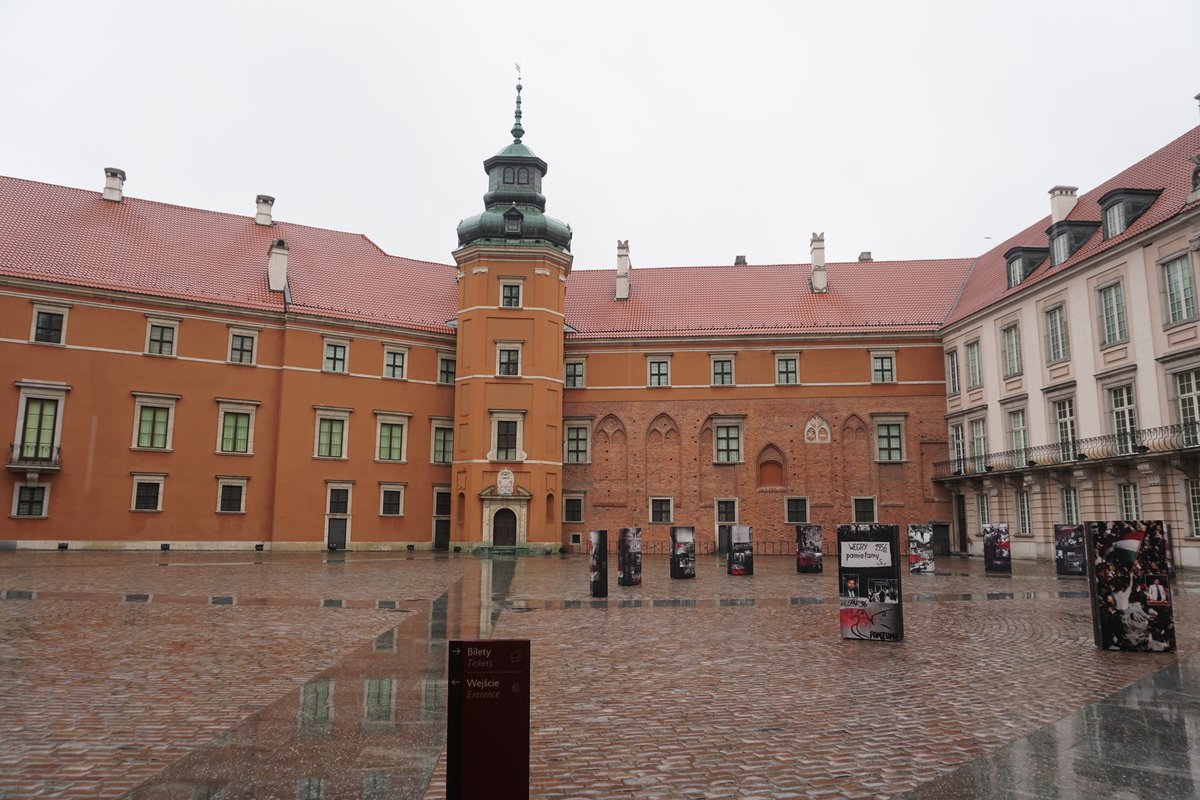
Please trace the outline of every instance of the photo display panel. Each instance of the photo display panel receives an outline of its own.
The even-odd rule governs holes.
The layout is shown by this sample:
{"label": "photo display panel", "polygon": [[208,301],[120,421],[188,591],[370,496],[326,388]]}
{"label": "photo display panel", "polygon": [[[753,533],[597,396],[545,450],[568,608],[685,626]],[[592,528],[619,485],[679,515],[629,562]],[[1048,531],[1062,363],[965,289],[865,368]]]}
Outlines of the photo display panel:
{"label": "photo display panel", "polygon": [[908,525],[908,556],[909,572],[916,574],[933,574],[935,570],[933,547],[933,525]]}
{"label": "photo display panel", "polygon": [[1056,574],[1061,575],[1086,575],[1084,532],[1084,525],[1070,525],[1056,524],[1054,528],[1055,534],[1055,552]]}
{"label": "photo display panel", "polygon": [[590,530],[589,535],[589,570],[591,597],[598,598],[608,596],[608,557],[607,530]]}
{"label": "photo display panel", "polygon": [[840,628],[842,638],[884,641],[902,641],[903,635],[902,592],[899,541],[899,526],[878,524],[855,524],[837,526]]}
{"label": "photo display panel", "polygon": [[823,551],[822,530],[821,526],[811,525],[795,525],[797,555],[796,568],[798,573],[821,573],[823,569]]}
{"label": "photo display panel", "polygon": [[670,530],[671,557],[670,562],[670,577],[676,579],[683,579],[694,578],[696,574],[695,547],[695,535],[693,527],[677,526],[672,526]]}
{"label": "photo display panel", "polygon": [[983,526],[985,572],[998,573],[1012,573],[1009,528],[1008,524],[989,524]]}
{"label": "photo display panel", "polygon": [[1085,523],[1085,551],[1092,602],[1095,645],[1104,650],[1174,652],[1176,644],[1170,572],[1169,530],[1163,521],[1090,521]]}
{"label": "photo display panel", "polygon": [[752,576],[754,571],[753,559],[752,526],[732,525],[730,533],[730,547],[728,556],[727,569],[728,575]]}
{"label": "photo display panel", "polygon": [[619,586],[634,586],[642,584],[642,532],[640,527],[618,528],[617,560],[618,572],[618,578],[617,582]]}

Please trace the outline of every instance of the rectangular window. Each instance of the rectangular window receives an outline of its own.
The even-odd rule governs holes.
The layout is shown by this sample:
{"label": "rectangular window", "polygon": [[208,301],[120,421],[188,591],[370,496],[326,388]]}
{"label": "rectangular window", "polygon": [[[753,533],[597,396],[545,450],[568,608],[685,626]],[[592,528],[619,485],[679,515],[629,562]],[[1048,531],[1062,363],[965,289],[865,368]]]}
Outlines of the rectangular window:
{"label": "rectangular window", "polygon": [[712,362],[712,385],[732,385],[734,381],[733,376],[733,363],[731,359],[714,359]]}
{"label": "rectangular window", "polygon": [[1168,323],[1176,323],[1196,316],[1196,303],[1189,258],[1187,254],[1163,265],[1164,281],[1167,297]]}
{"label": "rectangular window", "polygon": [[953,461],[953,470],[957,475],[967,471],[966,456],[966,447],[963,426],[960,425],[950,426],[950,451]]}
{"label": "rectangular window", "polygon": [[1190,525],[1190,535],[1194,537],[1200,537],[1200,480],[1188,479],[1185,483],[1186,492]]}
{"label": "rectangular window", "polygon": [[1018,325],[1008,326],[1003,330],[1004,348],[1005,378],[1020,374],[1022,370],[1022,365],[1020,349],[1020,334]]}
{"label": "rectangular window", "polygon": [[496,460],[517,460],[517,432],[518,422],[511,420],[498,420],[496,424]]}
{"label": "rectangular window", "polygon": [[454,384],[456,377],[456,360],[452,358],[442,357],[439,360],[439,373],[438,382],[444,384]]}
{"label": "rectangular window", "polygon": [[1077,438],[1074,405],[1073,397],[1055,402],[1055,409],[1057,436],[1062,461],[1074,460],[1076,455],[1075,450],[1075,443]]}
{"label": "rectangular window", "polygon": [[716,515],[718,523],[737,523],[737,500],[716,500]]}
{"label": "rectangular window", "polygon": [[219,511],[227,513],[239,513],[244,511],[243,500],[244,502],[244,486],[236,484],[224,484],[220,486]]}
{"label": "rectangular window", "polygon": [[1062,512],[1064,523],[1073,525],[1080,523],[1079,512],[1078,490],[1074,487],[1064,487],[1060,488]]}
{"label": "rectangular window", "polygon": [[988,459],[988,446],[986,420],[980,419],[971,421],[972,439],[972,455],[975,461],[973,471],[978,473],[986,470]]}
{"label": "rectangular window", "polygon": [[165,449],[167,445],[168,425],[170,409],[165,407],[147,406],[140,406],[137,446],[141,448],[148,448]]}
{"label": "rectangular window", "polygon": [[162,511],[162,493],[164,477],[160,476],[135,475],[132,509],[138,511]]}
{"label": "rectangular window", "polygon": [[894,359],[894,355],[874,355],[872,358],[872,381],[875,383],[889,383],[895,381]]}
{"label": "rectangular window", "polygon": [[1107,345],[1123,341],[1127,338],[1126,320],[1122,284],[1117,283],[1100,290],[1100,294],[1102,325],[1102,344]]}
{"label": "rectangular window", "polygon": [[974,388],[982,386],[983,381],[980,346],[978,342],[973,342],[966,345],[967,364],[968,374],[968,388]]}
{"label": "rectangular window", "polygon": [[326,680],[315,680],[302,686],[300,702],[300,713],[302,722],[325,722],[330,720],[332,714],[331,701],[330,682]]}
{"label": "rectangular window", "polygon": [[1069,344],[1064,307],[1059,306],[1045,312],[1047,355],[1048,362],[1055,362],[1069,359]]}
{"label": "rectangular window", "polygon": [[238,363],[250,364],[254,363],[254,354],[256,337],[254,335],[233,333],[230,339],[230,354],[229,359],[231,362]]}
{"label": "rectangular window", "polygon": [[18,486],[18,492],[15,516],[26,517],[40,517],[45,515],[45,499],[46,489],[42,486]]}
{"label": "rectangular window", "polygon": [[398,489],[383,489],[381,496],[381,515],[386,516],[401,516],[401,507],[402,491]]}
{"label": "rectangular window", "polygon": [[63,332],[64,314],[60,313],[36,311],[34,341],[46,343],[61,344],[63,339]]}
{"label": "rectangular window", "polygon": [[398,461],[403,459],[404,424],[380,423],[379,428],[379,443],[378,456],[379,460]]}
{"label": "rectangular window", "polygon": [[451,513],[451,493],[448,491],[435,491],[434,516],[441,517],[449,517]]}
{"label": "rectangular window", "polygon": [[1119,490],[1120,508],[1123,520],[1141,520],[1140,492],[1138,484],[1119,484]]}
{"label": "rectangular window", "polygon": [[565,497],[563,516],[564,522],[573,523],[579,523],[583,521],[583,497]]}
{"label": "rectangular window", "polygon": [[26,401],[24,421],[22,427],[22,438],[20,447],[22,461],[52,461],[54,456],[54,442],[58,404],[58,400],[28,397]]}
{"label": "rectangular window", "polygon": [[980,527],[990,524],[990,503],[988,494],[978,493],[976,497],[978,520]]}
{"label": "rectangular window", "polygon": [[497,375],[514,376],[519,375],[519,369],[520,351],[516,349],[500,349],[498,352],[498,368]]}
{"label": "rectangular window", "polygon": [[571,362],[566,362],[564,366],[564,382],[565,388],[582,388],[584,385],[584,362],[573,361]]}
{"label": "rectangular window", "polygon": [[249,446],[250,414],[238,412],[223,412],[222,420],[221,452],[232,453],[249,453]]}
{"label": "rectangular window", "polygon": [[1025,491],[1020,491],[1016,493],[1016,499],[1018,522],[1018,534],[1024,536],[1033,536],[1030,501],[1029,493]]}
{"label": "rectangular window", "polygon": [[150,323],[147,347],[146,353],[161,355],[174,355],[176,325],[170,325]]}
{"label": "rectangular window", "polygon": [[740,425],[717,425],[715,430],[716,440],[716,462],[741,462],[740,438],[741,430]]}
{"label": "rectangular window", "polygon": [[453,461],[453,446],[454,432],[452,428],[439,428],[433,430],[434,437],[433,460],[436,463],[449,463]]}
{"label": "rectangular window", "polygon": [[798,383],[798,359],[792,355],[785,357],[778,357],[776,361],[777,384],[794,384]]}
{"label": "rectangular window", "polygon": [[1023,408],[1008,412],[1008,417],[1012,449],[1014,452],[1015,466],[1024,466],[1027,459],[1028,438],[1026,412]]}
{"label": "rectangular window", "polygon": [[902,461],[902,425],[898,423],[876,424],[877,450],[877,461]]}
{"label": "rectangular window", "polygon": [[947,352],[946,356],[947,360],[947,391],[948,395],[956,395],[960,393],[961,389],[960,382],[959,359],[957,350],[952,350]]}
{"label": "rectangular window", "polygon": [[506,283],[501,285],[501,306],[506,307],[521,307],[521,285],[518,283]]}
{"label": "rectangular window", "polygon": [[1110,238],[1116,236],[1125,231],[1127,227],[1126,218],[1126,211],[1125,204],[1119,202],[1105,210],[1104,217],[1105,238]]}
{"label": "rectangular window", "polygon": [[864,498],[861,497],[853,499],[854,516],[854,522],[857,524],[876,522],[875,505],[875,498]]}
{"label": "rectangular window", "polygon": [[672,520],[672,498],[650,498],[651,510],[650,521],[653,523],[670,523]]}
{"label": "rectangular window", "polygon": [[588,429],[584,427],[567,427],[566,460],[570,463],[584,463],[588,461]]}
{"label": "rectangular window", "polygon": [[649,362],[649,384],[652,386],[669,386],[669,361],[661,360]]}
{"label": "rectangular window", "polygon": [[1023,278],[1024,258],[1018,257],[1008,262],[1007,267],[1008,283],[1008,287],[1012,288],[1020,284]]}
{"label": "rectangular window", "polygon": [[389,721],[392,717],[394,688],[392,679],[366,679],[365,696],[364,719],[368,721]]}
{"label": "rectangular window", "polygon": [[790,524],[804,524],[808,522],[808,505],[807,498],[786,498],[786,522]]}
{"label": "rectangular window", "polygon": [[1069,243],[1069,237],[1067,233],[1061,233],[1052,240],[1052,248],[1053,262],[1056,266],[1063,263],[1068,260],[1070,256]]}
{"label": "rectangular window", "polygon": [[328,502],[328,514],[340,514],[344,515],[349,513],[349,494],[350,490],[347,488],[336,488],[332,487],[329,489]]}
{"label": "rectangular window", "polygon": [[1184,446],[1193,447],[1200,444],[1200,406],[1197,401],[1200,396],[1200,370],[1190,370],[1184,372],[1176,373],[1176,385],[1178,396],[1179,416],[1182,429]]}
{"label": "rectangular window", "polygon": [[[1137,445],[1137,426],[1135,400],[1132,385],[1127,385],[1110,389],[1110,399],[1112,410],[1113,430],[1117,438],[1117,453],[1122,454],[1128,454],[1133,452]],[[1123,519],[1136,519],[1133,517],[1126,517]]]}
{"label": "rectangular window", "polygon": [[338,458],[343,458],[344,420],[323,418],[319,420],[317,456],[321,457]]}
{"label": "rectangular window", "polygon": [[406,353],[402,351],[394,351],[390,350],[385,352],[384,376],[389,378],[402,379],[405,377],[405,365]]}
{"label": "rectangular window", "polygon": [[342,344],[326,343],[325,347],[324,370],[332,372],[346,372],[346,364],[347,346]]}

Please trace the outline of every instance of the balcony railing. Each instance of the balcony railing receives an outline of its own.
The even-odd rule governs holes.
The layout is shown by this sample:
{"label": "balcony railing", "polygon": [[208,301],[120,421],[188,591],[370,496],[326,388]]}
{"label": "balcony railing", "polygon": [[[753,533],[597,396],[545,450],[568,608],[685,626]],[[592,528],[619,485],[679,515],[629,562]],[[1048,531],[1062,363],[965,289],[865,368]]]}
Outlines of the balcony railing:
{"label": "balcony railing", "polygon": [[12,469],[18,468],[43,469],[61,469],[61,447],[44,445],[25,445],[19,444],[10,444],[6,466]]}
{"label": "balcony railing", "polygon": [[1067,464],[1074,465],[1091,460],[1200,449],[1200,423],[1183,423],[1168,426],[1108,435],[949,460],[934,463],[934,478],[939,479]]}

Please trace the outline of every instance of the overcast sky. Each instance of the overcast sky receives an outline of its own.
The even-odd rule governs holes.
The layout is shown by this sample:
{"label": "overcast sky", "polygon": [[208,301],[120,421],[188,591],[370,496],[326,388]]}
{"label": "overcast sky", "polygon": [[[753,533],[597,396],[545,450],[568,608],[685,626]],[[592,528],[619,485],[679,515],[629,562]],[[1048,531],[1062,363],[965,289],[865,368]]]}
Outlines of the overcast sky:
{"label": "overcast sky", "polygon": [[1200,90],[1200,4],[1193,0],[1019,0],[911,2],[531,2],[305,2],[118,0],[0,0],[0,174],[100,191],[105,166],[124,168],[129,196],[250,216],[258,193],[272,194],[279,220],[365,234],[391,254],[451,264],[457,221],[481,210],[486,181],[481,162],[509,143],[517,62],[523,66],[525,143],[550,165],[544,186],[549,214],[573,225],[575,268],[613,268],[617,239],[630,239],[634,267],[729,264],[741,253],[752,263],[808,262],[810,233],[825,231],[829,261],[854,260],[863,249],[880,259],[971,257],[1049,213],[1048,188],[1063,183],[1089,189],[1200,123],[1195,96]]}

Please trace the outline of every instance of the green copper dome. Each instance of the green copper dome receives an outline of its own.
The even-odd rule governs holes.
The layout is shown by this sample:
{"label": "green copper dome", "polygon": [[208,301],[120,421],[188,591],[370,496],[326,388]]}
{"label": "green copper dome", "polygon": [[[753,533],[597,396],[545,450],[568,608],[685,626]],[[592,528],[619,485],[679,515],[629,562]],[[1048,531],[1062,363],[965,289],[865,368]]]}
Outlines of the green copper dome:
{"label": "green copper dome", "polygon": [[545,214],[545,197],[541,192],[541,181],[547,170],[546,162],[536,156],[521,140],[525,132],[521,124],[521,85],[518,84],[514,127],[512,131],[514,141],[483,163],[489,178],[489,191],[484,196],[485,211],[460,222],[457,231],[460,246],[483,242],[499,244],[534,245],[548,244],[566,251],[570,249],[571,232],[569,226]]}

